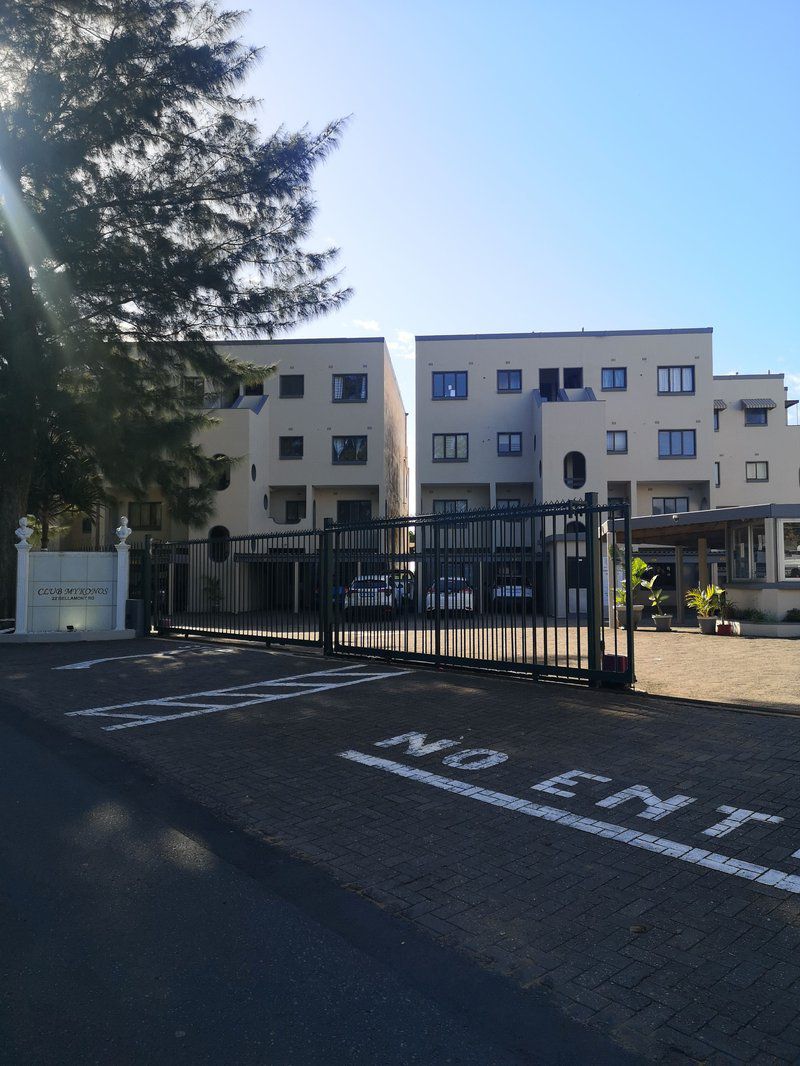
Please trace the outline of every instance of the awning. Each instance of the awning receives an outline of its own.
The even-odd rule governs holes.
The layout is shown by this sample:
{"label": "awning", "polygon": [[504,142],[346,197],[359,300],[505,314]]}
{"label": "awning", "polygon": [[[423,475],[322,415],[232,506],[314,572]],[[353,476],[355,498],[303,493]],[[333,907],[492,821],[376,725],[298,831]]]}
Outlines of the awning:
{"label": "awning", "polygon": [[713,404],[713,409],[716,411],[722,411],[727,409],[727,405],[725,401],[721,399],[714,399]]}
{"label": "awning", "polygon": [[773,409],[777,406],[774,400],[767,398],[749,398],[747,399],[742,399],[741,402],[742,408],[747,409]]}

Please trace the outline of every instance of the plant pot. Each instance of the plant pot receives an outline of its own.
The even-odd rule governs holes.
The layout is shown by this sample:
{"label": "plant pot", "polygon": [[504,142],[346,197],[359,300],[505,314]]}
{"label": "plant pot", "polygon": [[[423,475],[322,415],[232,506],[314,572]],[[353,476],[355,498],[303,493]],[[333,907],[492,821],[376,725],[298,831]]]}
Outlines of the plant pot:
{"label": "plant pot", "polygon": [[732,635],[733,631],[732,623],[726,622],[718,621],[716,628],[716,635]]}
{"label": "plant pot", "polygon": [[667,632],[671,631],[672,615],[666,614],[653,614],[652,619],[654,623],[656,631],[661,632]]}
{"label": "plant pot", "polygon": [[704,618],[698,618],[698,623],[701,634],[709,635],[713,635],[716,633],[717,619],[716,617],[708,617]]}
{"label": "plant pot", "polygon": [[[617,606],[615,609],[617,628],[626,628],[627,608],[624,606]],[[644,607],[644,605],[634,604],[632,608],[632,629],[637,630]]]}

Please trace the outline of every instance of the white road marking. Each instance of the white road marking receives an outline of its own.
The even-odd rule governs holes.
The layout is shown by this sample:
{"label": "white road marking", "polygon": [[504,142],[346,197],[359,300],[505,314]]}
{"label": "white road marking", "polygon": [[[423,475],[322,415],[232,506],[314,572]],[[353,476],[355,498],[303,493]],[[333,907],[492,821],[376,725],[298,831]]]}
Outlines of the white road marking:
{"label": "white road marking", "polygon": [[[401,671],[354,673],[364,669],[360,663],[349,666],[259,681],[241,685],[152,699],[143,698],[123,703],[77,711],[66,712],[66,716],[79,716],[128,719],[122,723],[103,727],[105,732],[210,714],[292,698],[301,695],[309,695],[363,683],[397,677],[412,672],[408,670]],[[126,709],[135,707],[178,708],[194,708],[180,713],[159,715],[135,713]],[[274,692],[278,688],[289,689],[284,692]],[[221,698],[233,702],[219,702]],[[202,697],[218,697],[215,700]]]}
{"label": "white road marking", "polygon": [[213,655],[234,653],[242,649],[208,645],[197,643],[188,643],[174,649],[156,652],[99,658],[61,666],[53,667],[52,670],[79,670],[88,669],[96,665],[124,660],[151,658],[172,658],[184,653],[195,651]]}
{"label": "white road marking", "polygon": [[709,851],[676,841],[647,834],[615,824],[577,815],[507,794],[490,790],[462,781],[446,777],[379,757],[352,750],[339,753],[342,758],[465,797],[557,824],[644,850],[661,854],[667,857],[787,891],[794,894],[800,894],[800,877],[780,870],[746,862],[720,853]]}

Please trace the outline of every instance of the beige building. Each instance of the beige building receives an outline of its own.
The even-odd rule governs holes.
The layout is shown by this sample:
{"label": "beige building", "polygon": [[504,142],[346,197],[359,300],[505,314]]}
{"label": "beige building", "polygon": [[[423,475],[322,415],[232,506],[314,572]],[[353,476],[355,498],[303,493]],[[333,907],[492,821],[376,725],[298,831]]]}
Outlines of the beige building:
{"label": "beige building", "polygon": [[275,368],[261,383],[225,396],[207,392],[197,380],[198,401],[211,410],[217,423],[202,434],[200,442],[205,454],[233,460],[221,476],[211,518],[203,525],[187,529],[172,520],[167,506],[156,491],[143,502],[121,499],[102,516],[99,531],[88,519],[76,523],[67,539],[71,547],[108,539],[111,524],[126,512],[137,539],[148,533],[160,539],[203,538],[214,528],[218,535],[277,532],[322,527],[329,523],[358,521],[408,513],[408,472],[405,410],[384,338],[231,342],[219,345],[220,350],[241,360]]}
{"label": "beige building", "polygon": [[714,377],[711,328],[662,330],[434,336],[416,337],[417,496],[419,513],[521,505],[582,496],[593,490],[602,500],[628,500],[634,515],[671,513],[744,503],[798,499],[800,460],[800,429],[788,425],[782,375]]}

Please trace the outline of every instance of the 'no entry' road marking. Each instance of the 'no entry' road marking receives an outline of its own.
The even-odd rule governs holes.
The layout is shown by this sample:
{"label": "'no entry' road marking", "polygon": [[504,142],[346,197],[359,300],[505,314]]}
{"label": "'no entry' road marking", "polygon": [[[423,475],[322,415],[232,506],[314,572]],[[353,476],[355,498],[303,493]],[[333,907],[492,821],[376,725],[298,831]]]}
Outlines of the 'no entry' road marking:
{"label": "'no entry' road marking", "polygon": [[[260,681],[234,686],[153,699],[143,698],[123,703],[77,711],[66,712],[66,716],[80,716],[125,719],[122,723],[103,726],[105,732],[206,715],[293,698],[300,695],[311,695],[349,686],[398,677],[411,671],[364,671],[360,663],[350,666]],[[135,713],[129,709],[134,707],[173,709],[186,708],[180,712],[169,714]]]}
{"label": "'no entry' road marking", "polygon": [[800,876],[748,862],[666,838],[662,838],[627,828],[621,825],[581,816],[504,793],[483,788],[470,783],[401,764],[394,761],[352,750],[339,753],[342,758],[454,794],[600,837],[659,854],[666,857],[780,889],[795,894],[800,894]]}

